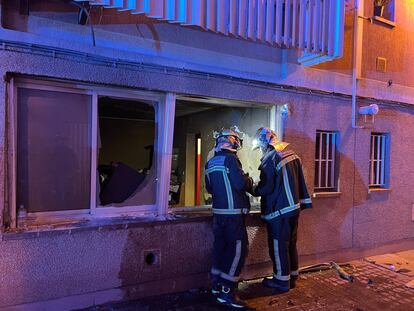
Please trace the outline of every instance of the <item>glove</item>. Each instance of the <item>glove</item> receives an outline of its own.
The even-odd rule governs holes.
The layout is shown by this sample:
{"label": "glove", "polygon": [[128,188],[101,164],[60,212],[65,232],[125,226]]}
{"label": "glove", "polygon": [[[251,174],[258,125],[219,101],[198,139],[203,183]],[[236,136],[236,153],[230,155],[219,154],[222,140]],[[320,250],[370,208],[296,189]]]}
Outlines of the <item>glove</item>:
{"label": "glove", "polygon": [[249,191],[248,191],[251,195],[256,197],[260,195],[257,194],[257,186],[258,186],[257,184],[253,184]]}

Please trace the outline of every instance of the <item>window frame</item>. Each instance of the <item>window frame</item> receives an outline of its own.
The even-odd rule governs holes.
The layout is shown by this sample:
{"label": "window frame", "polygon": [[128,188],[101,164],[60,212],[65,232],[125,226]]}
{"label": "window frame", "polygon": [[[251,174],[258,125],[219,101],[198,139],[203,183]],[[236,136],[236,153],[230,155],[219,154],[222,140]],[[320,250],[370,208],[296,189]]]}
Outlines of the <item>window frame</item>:
{"label": "window frame", "polygon": [[[242,108],[262,108],[268,110],[269,118],[269,128],[274,131],[280,140],[283,140],[285,121],[284,115],[289,104],[282,102],[274,103],[252,102],[243,101],[231,99],[224,99],[209,97],[210,98],[204,97],[201,99],[183,94],[177,94],[176,97],[177,100],[191,101],[211,103],[219,107]],[[210,211],[212,207],[209,205],[194,205],[190,206],[168,206],[168,210],[176,212],[191,212]],[[255,209],[253,206],[250,212],[256,213],[260,212],[259,205]],[[173,144],[174,131],[172,131],[171,151]],[[174,117],[175,119],[175,112]],[[168,204],[168,197],[167,202]]]}
{"label": "window frame", "polygon": [[[340,132],[335,130],[321,130],[317,129],[315,133],[315,145],[314,168],[314,180],[313,185],[315,194],[328,193],[339,193],[340,191],[339,169],[340,163],[339,151],[340,141]],[[320,136],[319,141],[319,157],[322,157],[322,152],[323,148],[322,141],[322,134],[327,134],[327,139],[329,139],[329,135],[331,135],[335,142],[331,142],[332,148],[332,159],[329,159],[328,152],[326,152],[326,156],[324,159],[316,158],[317,137],[319,132]],[[317,162],[323,162],[330,163],[332,175],[331,178],[332,187],[321,187],[321,181],[322,165],[319,164],[317,168]],[[326,163],[325,174],[325,181],[327,184],[328,174],[328,166]],[[316,171],[318,167],[318,180],[319,178],[318,186],[316,186]]]}
{"label": "window frame", "polygon": [[[371,132],[370,136],[369,165],[368,186],[369,190],[385,189],[389,189],[390,183],[389,184],[390,154],[390,134],[383,132]],[[382,139],[381,150],[379,150],[379,145],[377,140],[377,157],[380,153],[381,159],[375,159],[375,151],[373,147],[373,143],[374,139]],[[377,175],[373,176],[374,162],[379,162],[382,164],[377,166]],[[373,178],[378,177],[378,173],[380,175],[381,183],[373,183],[371,182]],[[382,169],[379,169],[380,165]]]}
{"label": "window frame", "polygon": [[385,6],[383,6],[387,8],[391,7],[392,9],[392,15],[388,18],[379,15],[375,15],[375,6],[376,5],[372,4],[372,19],[377,22],[380,23],[384,24],[392,28],[396,26],[396,5],[395,0],[391,0],[391,2]]}
{"label": "window frame", "polygon": [[[7,166],[8,204],[7,208],[10,214],[10,225],[12,229],[18,227],[17,218],[17,155],[16,157],[18,132],[17,115],[17,88],[22,88],[80,94],[91,96],[92,105],[91,110],[91,161],[90,184],[90,200],[89,209],[54,211],[28,213],[28,218],[45,221],[53,221],[57,219],[68,218],[73,219],[100,216],[118,216],[131,215],[164,216],[168,209],[168,193],[170,174],[169,170],[164,169],[171,164],[173,135],[175,107],[175,93],[161,93],[141,90],[89,84],[44,79],[12,77],[8,85],[8,101],[9,113],[7,120],[9,124],[7,136],[8,142]],[[118,207],[98,207],[96,200],[97,195],[96,191],[97,161],[98,100],[98,96],[108,96],[131,100],[149,101],[154,103],[156,129],[156,134],[154,142],[157,152],[155,153],[157,166],[156,179],[156,199],[154,204]]]}

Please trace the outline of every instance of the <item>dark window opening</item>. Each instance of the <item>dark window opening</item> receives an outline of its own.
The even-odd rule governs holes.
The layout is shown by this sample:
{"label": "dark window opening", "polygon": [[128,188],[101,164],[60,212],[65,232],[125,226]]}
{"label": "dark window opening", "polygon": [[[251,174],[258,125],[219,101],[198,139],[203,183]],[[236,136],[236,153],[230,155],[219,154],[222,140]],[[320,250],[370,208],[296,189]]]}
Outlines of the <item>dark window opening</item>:
{"label": "dark window opening", "polygon": [[[270,125],[270,108],[258,105],[254,107],[236,107],[207,102],[198,102],[178,100],[176,104],[175,124],[173,146],[172,167],[169,203],[172,207],[195,206],[208,206],[212,203],[211,196],[205,189],[204,172],[205,163],[214,155],[215,140],[213,136],[213,132],[236,125],[245,133],[243,140],[243,148],[237,153],[243,166],[243,170],[248,173],[257,181],[259,177],[260,152],[251,148],[253,137],[259,127]],[[254,205],[259,202],[257,198],[251,197],[251,201]]]}
{"label": "dark window opening", "polygon": [[156,125],[154,105],[152,103],[108,97],[100,97],[98,103],[98,168],[99,188],[98,205],[105,206],[111,205],[122,206],[150,205],[155,204],[156,162],[155,149]]}

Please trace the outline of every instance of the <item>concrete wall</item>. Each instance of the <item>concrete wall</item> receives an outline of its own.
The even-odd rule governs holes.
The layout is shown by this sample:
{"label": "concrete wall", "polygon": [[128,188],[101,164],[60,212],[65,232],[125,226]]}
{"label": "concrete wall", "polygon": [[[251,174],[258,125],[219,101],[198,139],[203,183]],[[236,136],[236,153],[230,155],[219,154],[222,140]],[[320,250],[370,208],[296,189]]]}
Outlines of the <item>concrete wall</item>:
{"label": "concrete wall", "polygon": [[[314,98],[310,96],[296,96],[291,115],[287,121],[286,138],[302,157],[305,168],[305,174],[310,191],[313,192],[315,136],[316,129],[340,131],[340,195],[336,197],[318,197],[313,199],[315,207],[312,211],[304,211],[302,219],[302,234],[307,238],[301,241],[302,252],[307,255],[322,250],[326,251],[341,248],[370,246],[406,238],[413,238],[414,222],[412,218],[412,205],[414,197],[410,191],[414,185],[412,169],[408,162],[414,151],[414,143],[403,134],[413,132],[414,109],[410,108],[380,106],[380,114],[376,117],[374,125],[366,125],[366,129],[352,129],[349,122],[350,108],[348,101],[336,100],[329,98]],[[379,132],[390,133],[391,144],[390,149],[390,191],[368,193],[370,138],[371,132]]]}
{"label": "concrete wall", "polygon": [[[414,73],[414,10],[414,3],[411,1],[395,1],[396,8],[395,11],[395,20],[396,26],[392,27],[378,22],[374,22],[364,21],[363,48],[363,57],[362,74],[364,78],[382,81],[392,80],[394,84],[400,84],[412,87],[414,86],[414,79],[412,78]],[[387,59],[387,70],[385,73],[376,71],[376,57],[383,57]],[[373,8],[372,1],[365,1],[365,16],[373,16]]]}
{"label": "concrete wall", "polygon": [[[94,298],[90,297],[84,307],[97,303],[111,299],[118,300],[136,296],[136,294],[157,294],[157,290],[161,293],[173,289],[183,289],[180,279],[203,276],[205,281],[208,269],[210,248],[202,246],[212,244],[212,236],[208,222],[195,221],[190,223],[183,222],[172,225],[153,222],[128,228],[123,224],[88,228],[78,231],[65,230],[50,232],[43,232],[38,236],[21,235],[17,240],[10,234],[0,242],[1,249],[0,258],[0,308],[11,305],[59,298],[69,296],[80,295],[80,298],[71,297],[73,308],[82,307],[82,293],[102,292]],[[146,264],[145,257],[151,251],[157,257],[152,265]],[[165,279],[164,286],[158,282],[158,289],[150,285]],[[48,310],[67,310],[67,306],[61,309],[56,306]],[[171,280],[177,284],[172,286]],[[192,283],[187,281],[187,286]]]}

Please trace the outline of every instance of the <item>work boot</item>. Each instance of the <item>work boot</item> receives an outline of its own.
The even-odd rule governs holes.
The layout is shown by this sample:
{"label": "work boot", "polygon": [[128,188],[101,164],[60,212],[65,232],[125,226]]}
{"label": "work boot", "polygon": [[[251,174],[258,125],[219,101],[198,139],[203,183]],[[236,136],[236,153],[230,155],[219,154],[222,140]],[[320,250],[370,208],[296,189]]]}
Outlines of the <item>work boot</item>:
{"label": "work boot", "polygon": [[284,281],[276,280],[278,279],[271,277],[273,278],[264,278],[262,282],[262,284],[264,287],[271,288],[275,290],[279,293],[283,293],[288,292],[290,288],[289,281]]}
{"label": "work boot", "polygon": [[296,281],[298,280],[298,276],[294,275],[296,276],[291,275],[290,282],[290,289],[292,289],[296,287]]}
{"label": "work boot", "polygon": [[243,301],[239,300],[237,296],[235,294],[233,289],[222,284],[220,293],[216,296],[216,302],[221,305],[240,309],[245,309],[247,306]]}

